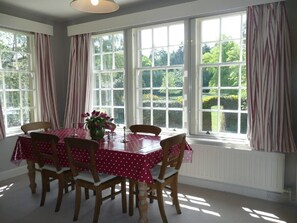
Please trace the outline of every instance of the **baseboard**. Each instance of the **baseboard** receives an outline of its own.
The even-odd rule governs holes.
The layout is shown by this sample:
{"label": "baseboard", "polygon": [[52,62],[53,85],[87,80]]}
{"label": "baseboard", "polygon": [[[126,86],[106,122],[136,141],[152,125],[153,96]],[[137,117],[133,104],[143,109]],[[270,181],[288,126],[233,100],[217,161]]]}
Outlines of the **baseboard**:
{"label": "baseboard", "polygon": [[24,174],[28,172],[27,167],[27,165],[23,165],[25,166],[22,166],[15,168],[5,171],[0,172],[0,181],[3,181],[10,178],[18,176]]}
{"label": "baseboard", "polygon": [[232,193],[245,196],[262,199],[270,201],[278,202],[283,203],[292,203],[287,193],[279,193],[266,191],[258,189],[241,186],[218,182],[201,179],[185,176],[180,175],[179,178],[179,183],[185,184],[198,187],[210,189],[220,191]]}

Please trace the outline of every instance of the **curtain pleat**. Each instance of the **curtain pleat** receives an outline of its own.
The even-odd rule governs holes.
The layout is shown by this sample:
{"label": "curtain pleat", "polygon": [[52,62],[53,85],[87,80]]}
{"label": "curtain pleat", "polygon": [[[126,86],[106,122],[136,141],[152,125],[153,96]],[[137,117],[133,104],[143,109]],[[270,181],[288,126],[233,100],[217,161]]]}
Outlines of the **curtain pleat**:
{"label": "curtain pleat", "polygon": [[248,7],[247,16],[247,79],[249,126],[248,131],[248,135],[250,142],[250,146],[256,150],[261,150],[269,152],[294,152],[296,149],[291,128],[291,98],[290,91],[291,59],[291,50],[286,12],[284,2],[278,2],[269,4]]}
{"label": "curtain pleat", "polygon": [[45,34],[35,33],[36,62],[38,82],[38,90],[40,99],[41,111],[41,121],[50,121],[54,129],[55,128],[59,128],[59,122],[57,110],[56,95],[56,89],[54,76],[53,65],[53,61],[50,40],[50,36]]}
{"label": "curtain pleat", "polygon": [[91,58],[90,54],[91,44],[91,34],[84,34],[82,35],[71,36],[71,40],[70,53],[69,66],[67,94],[65,113],[64,125],[66,128],[73,127],[73,123],[77,123],[82,122],[81,114],[88,110],[91,102],[90,99],[90,94],[86,91],[90,86],[90,76],[91,68],[90,70]]}
{"label": "curtain pleat", "polygon": [[0,99],[0,139],[1,139],[5,138],[6,134],[4,122],[4,118],[2,110],[1,101]]}

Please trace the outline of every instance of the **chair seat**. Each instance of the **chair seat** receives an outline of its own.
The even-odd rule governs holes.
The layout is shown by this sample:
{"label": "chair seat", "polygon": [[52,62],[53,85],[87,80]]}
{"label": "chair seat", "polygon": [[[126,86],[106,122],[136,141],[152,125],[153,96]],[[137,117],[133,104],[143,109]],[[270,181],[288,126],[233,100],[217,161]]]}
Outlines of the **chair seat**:
{"label": "chair seat", "polygon": [[161,166],[159,165],[155,165],[151,170],[151,172],[153,179],[161,183],[162,183],[166,180],[163,180],[177,173],[178,171],[173,167],[167,167],[165,171],[164,179],[162,180],[161,180],[158,178],[160,173]]}
{"label": "chair seat", "polygon": [[55,173],[60,174],[67,171],[70,171],[70,168],[68,167],[62,167],[60,171],[57,171],[56,167],[52,165],[48,164],[46,164],[40,169],[43,170],[48,170],[53,172],[57,172]]}
{"label": "chair seat", "polygon": [[99,178],[100,176],[100,181],[96,183],[95,184],[94,179],[91,173],[86,171],[82,172],[81,172],[75,177],[74,178],[76,181],[77,179],[87,181],[94,184],[94,186],[99,186],[99,185],[115,178],[117,177],[113,175],[104,174],[102,173],[98,173]]}

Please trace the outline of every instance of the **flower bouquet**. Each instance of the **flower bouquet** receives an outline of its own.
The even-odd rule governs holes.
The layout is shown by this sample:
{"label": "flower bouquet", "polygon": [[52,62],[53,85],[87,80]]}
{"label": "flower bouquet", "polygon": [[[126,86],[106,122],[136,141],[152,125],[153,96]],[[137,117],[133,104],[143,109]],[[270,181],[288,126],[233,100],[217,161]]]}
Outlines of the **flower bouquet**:
{"label": "flower bouquet", "polygon": [[108,128],[114,119],[107,115],[106,113],[98,111],[93,110],[93,111],[91,114],[87,112],[82,114],[81,116],[84,118],[86,118],[84,125],[89,129],[91,138],[94,140],[99,140],[103,138],[105,133],[105,129]]}

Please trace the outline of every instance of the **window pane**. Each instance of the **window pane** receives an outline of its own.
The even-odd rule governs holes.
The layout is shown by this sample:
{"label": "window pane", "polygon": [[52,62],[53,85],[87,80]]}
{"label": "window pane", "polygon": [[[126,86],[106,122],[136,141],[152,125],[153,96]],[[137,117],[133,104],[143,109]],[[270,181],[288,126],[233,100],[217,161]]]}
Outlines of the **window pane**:
{"label": "window pane", "polygon": [[151,48],[152,46],[152,29],[144,29],[146,30],[142,30],[141,33],[141,44],[142,48]]}
{"label": "window pane", "polygon": [[169,45],[183,45],[184,43],[184,24],[175,24],[177,25],[173,25],[169,26]]}
{"label": "window pane", "polygon": [[110,88],[111,86],[111,78],[109,73],[101,73],[100,87],[103,88]]}
{"label": "window pane", "polygon": [[123,52],[119,52],[115,54],[115,69],[124,68],[124,56]]}
{"label": "window pane", "polygon": [[219,55],[220,57],[219,50],[220,48],[218,43],[206,43],[202,45],[202,63],[218,63],[219,61]]}
{"label": "window pane", "polygon": [[124,108],[114,108],[114,117],[113,115],[114,119],[114,122],[117,124],[125,124],[124,119],[125,121],[124,116]]}
{"label": "window pane", "polygon": [[167,27],[157,27],[159,28],[154,28],[153,31],[153,39],[154,37],[153,41],[154,47],[161,47],[166,46],[168,45],[167,38]]}
{"label": "window pane", "polygon": [[202,25],[201,31],[202,41],[203,42],[217,41],[219,40],[220,32],[220,20],[218,19],[210,19],[212,20],[208,20],[202,21],[201,25]]}
{"label": "window pane", "polygon": [[169,97],[169,101],[168,106],[171,108],[182,108],[183,106],[183,91],[181,90],[168,90]]}
{"label": "window pane", "polygon": [[235,15],[237,16],[223,17],[222,20],[222,29],[221,34],[223,37],[221,38],[225,38],[226,37],[230,39],[240,38],[241,34],[241,15]]}
{"label": "window pane", "polygon": [[150,50],[144,50],[140,51],[140,57],[141,59],[139,64],[143,67],[148,67],[152,66],[152,51]]}
{"label": "window pane", "polygon": [[178,46],[180,47],[170,47],[169,51],[170,55],[170,65],[179,65],[184,63],[184,50],[183,46]]}
{"label": "window pane", "polygon": [[165,48],[157,48],[159,49],[155,49],[154,54],[154,65],[157,66],[166,66],[167,64],[168,56],[167,49]]}
{"label": "window pane", "polygon": [[22,74],[21,75],[21,88],[24,89],[32,89],[34,88],[33,84],[34,78],[32,73],[24,73]]}
{"label": "window pane", "polygon": [[8,128],[13,127],[17,127],[21,125],[21,121],[20,123],[21,118],[20,111],[16,110],[10,110],[12,111],[8,111],[7,114],[7,120]]}
{"label": "window pane", "polygon": [[23,92],[22,93],[22,103],[23,107],[32,107],[34,106],[34,102],[33,93],[32,91],[25,91]]}
{"label": "window pane", "polygon": [[32,109],[24,109],[23,112],[23,117],[24,123],[29,123],[34,121],[35,119],[34,114],[34,110]]}
{"label": "window pane", "polygon": [[218,68],[216,67],[206,67],[201,69],[203,70],[201,71],[202,75],[202,86],[205,87],[217,87],[218,85]]}
{"label": "window pane", "polygon": [[122,90],[114,90],[114,96],[113,105],[116,106],[124,106],[124,91]]}
{"label": "window pane", "polygon": [[220,78],[221,76],[220,82],[221,80],[221,86],[225,87],[223,86],[235,87],[239,86],[239,66],[225,66],[221,67],[221,73]]}
{"label": "window pane", "polygon": [[98,37],[99,38],[94,38],[93,41],[93,45],[94,53],[101,53],[101,47],[100,38]]}
{"label": "window pane", "polygon": [[145,107],[150,107],[151,105],[151,94],[150,90],[143,90],[142,93],[142,106]]}
{"label": "window pane", "polygon": [[221,113],[221,127],[220,131],[222,132],[231,133],[237,133],[238,125],[238,115],[235,113]]}
{"label": "window pane", "polygon": [[164,70],[154,70],[152,75],[153,87],[163,87],[161,86],[165,87],[166,83],[165,80],[166,82],[166,71]]}
{"label": "window pane", "polygon": [[181,129],[182,128],[183,112],[181,111],[169,111],[169,128],[177,128]]}
{"label": "window pane", "polygon": [[103,40],[102,43],[102,48],[103,52],[112,52],[113,48],[113,40],[112,35],[105,35],[107,36],[103,36],[102,39]]}
{"label": "window pane", "polygon": [[116,72],[114,73],[113,74],[113,87],[116,88],[124,88],[124,73],[122,72]]}
{"label": "window pane", "polygon": [[232,62],[239,61],[240,59],[240,46],[239,41],[227,41],[222,43],[222,62]]}
{"label": "window pane", "polygon": [[13,91],[15,92],[8,91],[10,92],[6,92],[6,107],[9,108],[19,108],[20,106],[20,92],[18,91]]}
{"label": "window pane", "polygon": [[102,90],[101,93],[101,102],[102,106],[110,105],[111,99],[111,90]]}
{"label": "window pane", "polygon": [[153,125],[156,125],[160,127],[166,127],[166,111],[162,110],[158,110],[154,109],[153,112],[153,117],[154,117],[153,121]]}
{"label": "window pane", "polygon": [[19,74],[17,73],[6,73],[5,76],[5,89],[18,89],[19,87]]}
{"label": "window pane", "polygon": [[177,87],[182,88],[183,86],[183,71],[179,69],[170,69],[168,72],[168,87],[172,87],[177,88]]}
{"label": "window pane", "polygon": [[153,90],[153,107],[161,107],[165,108],[166,106],[166,96],[162,91],[158,90]]}
{"label": "window pane", "polygon": [[148,125],[152,124],[151,121],[151,110],[146,110],[148,109],[142,111],[142,116],[143,124],[148,124]]}
{"label": "window pane", "polygon": [[96,55],[94,58],[94,69],[99,70],[101,70],[101,56],[100,55]]}
{"label": "window pane", "polygon": [[144,88],[149,87],[151,86],[150,71],[144,70],[146,71],[141,71],[139,74],[139,86],[142,86]]}
{"label": "window pane", "polygon": [[21,54],[17,54],[17,58],[18,68],[20,70],[24,70],[29,71],[30,69],[31,62],[31,58],[30,55],[29,55],[25,53],[19,53]]}
{"label": "window pane", "polygon": [[118,51],[122,50],[120,51],[124,50],[124,36],[121,34],[115,34],[114,37],[114,51]]}
{"label": "window pane", "polygon": [[238,110],[238,90],[221,90],[220,104],[223,106],[223,109],[228,110]]}
{"label": "window pane", "polygon": [[6,52],[4,51],[1,55],[2,69],[12,70],[12,69],[16,70],[17,66],[16,68],[16,57],[17,59],[16,53],[12,52]]}
{"label": "window pane", "polygon": [[247,134],[247,114],[245,113],[243,114],[241,114],[241,123],[240,127],[241,125],[240,132],[242,134]]}
{"label": "window pane", "polygon": [[112,69],[112,54],[107,54],[103,55],[103,70],[110,69]]}

